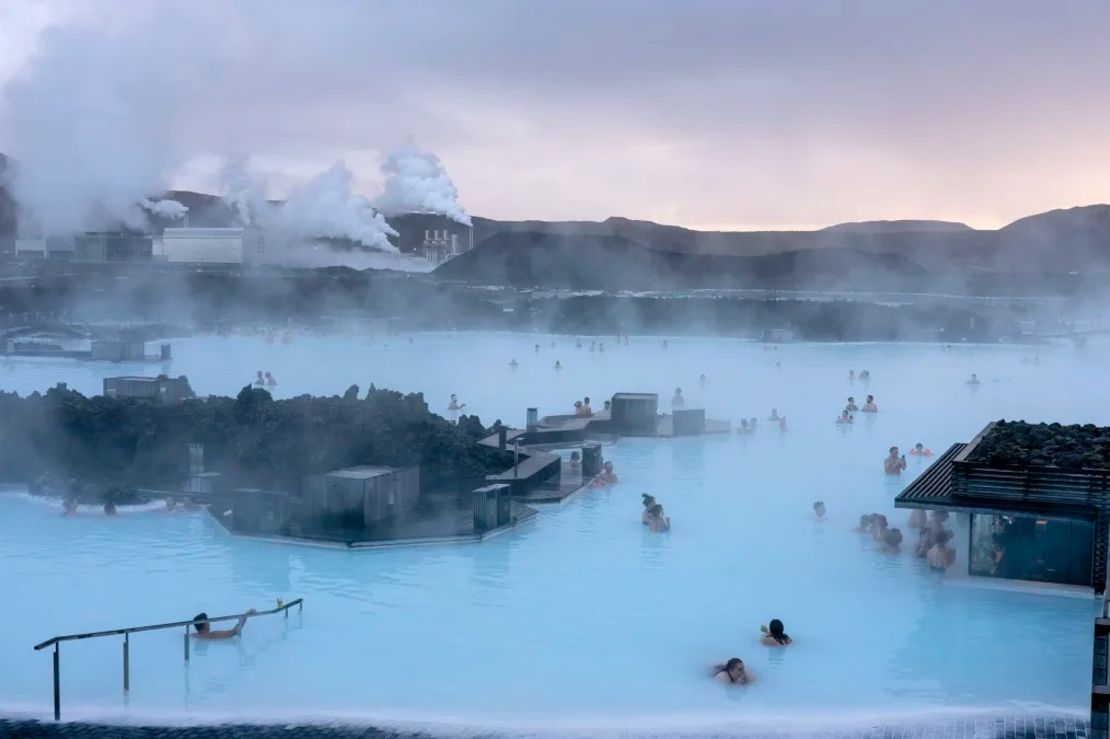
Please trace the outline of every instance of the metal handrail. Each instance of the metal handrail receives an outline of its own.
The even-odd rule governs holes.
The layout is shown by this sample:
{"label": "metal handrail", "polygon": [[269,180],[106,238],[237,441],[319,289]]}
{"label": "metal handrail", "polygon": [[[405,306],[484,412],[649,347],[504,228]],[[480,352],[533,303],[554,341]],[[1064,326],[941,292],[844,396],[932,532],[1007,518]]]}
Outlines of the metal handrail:
{"label": "metal handrail", "polygon": [[[187,664],[190,657],[190,628],[196,624],[194,618],[190,620],[93,632],[57,636],[35,645],[34,650],[38,651],[50,646],[54,646],[53,657],[53,682],[54,720],[60,720],[60,642],[123,635],[123,691],[129,693],[130,678],[129,661],[129,636],[133,633],[184,627],[184,658]],[[205,623],[211,623],[243,619],[249,617],[272,615],[282,612],[287,619],[289,609],[297,605],[299,613],[303,608],[303,599],[298,598],[288,603],[283,603],[270,610],[215,617],[205,619]]]}

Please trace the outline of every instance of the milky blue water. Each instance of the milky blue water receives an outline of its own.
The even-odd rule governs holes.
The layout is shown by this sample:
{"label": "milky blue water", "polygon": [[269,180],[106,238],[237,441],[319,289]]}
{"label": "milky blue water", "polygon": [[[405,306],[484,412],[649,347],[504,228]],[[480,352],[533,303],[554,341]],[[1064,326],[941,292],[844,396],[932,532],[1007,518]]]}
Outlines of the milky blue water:
{"label": "milky blue water", "polygon": [[[127,512],[111,519],[90,511],[65,519],[58,508],[16,492],[0,495],[0,705],[0,710],[50,715],[51,657],[30,647],[52,635],[268,607],[278,598],[305,598],[303,614],[252,620],[238,642],[197,645],[186,668],[180,632],[156,632],[132,638],[131,695],[121,694],[121,642],[111,638],[63,645],[63,713],[165,720],[286,719],[327,716],[349,720],[438,722],[451,726],[573,728],[833,724],[896,717],[1047,707],[1064,712],[1084,711],[1090,679],[1092,596],[1044,588],[1000,589],[997,582],[936,574],[906,553],[888,556],[851,530],[859,514],[879,510],[903,527],[907,513],[893,509],[893,497],[926,464],[915,459],[900,480],[882,474],[886,448],[923,442],[939,452],[999,417],[1110,424],[1110,396],[1101,389],[1109,348],[882,345],[785,345],[775,350],[730,339],[634,339],[625,347],[606,339],[605,353],[575,349],[572,339],[505,334],[421,334],[373,341],[365,336],[298,337],[288,345],[252,337],[201,337],[175,341],[170,375],[187,374],[199,393],[233,394],[261,368],[278,378],[277,396],[342,392],[350,383],[423,391],[436,411],[455,393],[488,424],[497,418],[520,425],[530,404],[544,414],[565,412],[584,394],[600,402],[616,391],[653,391],[668,399],[675,385],[717,419],[759,416],[762,427],[755,435],[655,440],[626,439],[605,450],[622,480],[613,490],[587,492],[514,531],[481,544],[351,552],[233,539],[203,513]],[[0,359],[0,389],[28,392],[62,381],[85,393],[97,393],[104,375],[157,372],[157,366]],[[711,663],[741,656],[758,678],[746,689],[720,685],[706,677]],[[671,533],[653,536],[641,524],[639,495],[654,493],[673,520]],[[875,395],[881,411],[846,428],[832,423],[847,396]],[[785,651],[760,646],[758,626],[778,616],[797,642]],[[784,433],[764,420],[773,406],[788,417]],[[848,369],[870,369],[870,383],[848,382]],[[810,504],[825,500],[829,519],[814,521]],[[977,388],[964,383],[973,371],[983,380]]]}

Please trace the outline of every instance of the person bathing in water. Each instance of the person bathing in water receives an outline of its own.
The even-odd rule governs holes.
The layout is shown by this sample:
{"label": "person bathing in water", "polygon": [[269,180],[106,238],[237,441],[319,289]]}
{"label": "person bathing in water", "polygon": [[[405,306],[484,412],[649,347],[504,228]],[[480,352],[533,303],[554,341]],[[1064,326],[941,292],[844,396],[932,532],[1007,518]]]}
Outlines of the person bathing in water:
{"label": "person bathing in water", "polygon": [[720,683],[744,685],[750,684],[755,678],[748,672],[742,660],[734,657],[729,659],[725,664],[721,664],[715,665],[712,669],[713,678]]}
{"label": "person bathing in water", "polygon": [[858,412],[858,407],[853,397],[849,395],[845,409],[846,412]]}
{"label": "person bathing in water", "polygon": [[653,503],[651,507],[647,510],[648,518],[647,523],[651,532],[658,533],[669,531],[671,526],[669,517],[665,516],[663,507],[658,503]]}
{"label": "person bathing in water", "polygon": [[826,507],[823,501],[818,501],[813,504],[813,510],[815,515],[818,520],[824,520],[826,513]]}
{"label": "person bathing in water", "polygon": [[449,403],[448,410],[453,411],[460,410],[465,407],[465,404],[460,404],[457,398],[457,394],[451,394]]}
{"label": "person bathing in water", "polygon": [[777,408],[772,408],[768,420],[775,422],[779,421],[780,417],[778,413]]}
{"label": "person bathing in water", "polygon": [[835,423],[842,424],[854,424],[854,419],[847,409],[841,412],[842,413]]}
{"label": "person bathing in water", "polygon": [[792,644],[792,638],[784,632],[784,626],[781,620],[777,619],[773,619],[766,625],[761,625],[760,630],[764,635],[761,639],[761,643],[767,646],[773,646],[777,647],[786,646]]}
{"label": "person bathing in water", "polygon": [[911,451],[910,454],[914,456],[927,457],[932,455],[931,449],[925,448],[922,443],[917,443]]}
{"label": "person bathing in water", "polygon": [[874,395],[868,395],[864,404],[862,408],[862,412],[870,413],[874,413],[878,412],[878,408],[876,403],[874,401]]}
{"label": "person bathing in water", "polygon": [[271,372],[267,371],[264,374],[266,385],[268,387],[274,387],[278,384]]}
{"label": "person bathing in water", "polygon": [[685,408],[685,400],[683,396],[681,387],[676,387],[672,399],[671,404],[672,408],[677,409]]}
{"label": "person bathing in water", "polygon": [[644,493],[642,496],[642,503],[644,509],[642,513],[642,523],[645,525],[650,525],[650,511],[656,504],[656,500],[652,495]]}
{"label": "person bathing in water", "polygon": [[977,374],[972,373],[967,383],[969,385],[979,385],[980,381],[977,376]]}
{"label": "person bathing in water", "polygon": [[224,630],[212,630],[207,614],[203,612],[194,617],[193,622],[194,632],[190,634],[193,638],[209,640],[221,640],[230,639],[239,636],[248,618],[258,612],[251,608],[239,618],[238,623],[233,628]]}
{"label": "person bathing in water", "polygon": [[256,378],[254,381],[254,385],[260,387],[265,386],[265,381],[263,371],[259,370],[256,374]]}
{"label": "person bathing in water", "polygon": [[618,483],[618,478],[613,469],[613,465],[611,461],[604,462],[602,471],[595,476],[591,482],[591,486],[596,488],[609,486]]}
{"label": "person bathing in water", "polygon": [[904,455],[899,456],[899,448],[896,446],[891,446],[889,455],[884,461],[884,469],[887,474],[899,474],[906,469],[907,463]]}

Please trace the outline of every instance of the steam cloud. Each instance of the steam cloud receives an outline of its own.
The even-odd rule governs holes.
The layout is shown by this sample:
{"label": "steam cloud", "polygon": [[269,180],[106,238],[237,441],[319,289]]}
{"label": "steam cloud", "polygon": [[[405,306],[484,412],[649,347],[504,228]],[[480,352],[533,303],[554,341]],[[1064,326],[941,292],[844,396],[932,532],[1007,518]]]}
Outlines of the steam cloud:
{"label": "steam cloud", "polygon": [[188,207],[178,201],[171,199],[164,199],[156,201],[148,199],[143,199],[140,204],[143,209],[152,214],[161,217],[173,220],[182,219],[188,212]]}
{"label": "steam cloud", "polygon": [[[113,227],[148,228],[148,213],[175,219],[185,216],[183,204],[161,198],[188,162],[220,150],[237,149],[252,131],[250,122],[215,125],[195,112],[227,110],[243,102],[243,80],[222,81],[227,69],[254,69],[259,56],[241,34],[255,31],[264,38],[281,37],[280,30],[298,22],[299,12],[266,16],[273,25],[265,30],[234,4],[212,3],[199,13],[192,1],[167,0],[135,12],[123,7],[119,13],[82,13],[41,34],[36,52],[18,73],[0,86],[0,149],[11,156],[10,189],[21,211],[21,229],[31,226],[47,235]],[[229,159],[220,176],[221,194],[245,225],[281,229],[294,236],[346,238],[374,249],[396,251],[386,237],[395,233],[367,199],[352,192],[352,173],[340,163],[300,186],[294,186],[284,207],[266,201],[266,184],[247,171],[245,154]],[[383,201],[401,211],[440,212],[467,224],[469,219],[457,203],[457,192],[436,156],[407,146],[392,153],[383,170],[387,178]],[[288,49],[274,63],[296,70],[346,68],[348,61],[329,48]],[[354,10],[321,9],[318,22],[338,31],[349,27]]]}
{"label": "steam cloud", "polygon": [[471,225],[471,218],[459,204],[457,190],[438,157],[412,145],[403,145],[391,151],[380,168],[384,178],[384,190],[376,203],[377,207],[388,216],[414,212],[439,214],[466,225]]}
{"label": "steam cloud", "polygon": [[353,193],[351,185],[353,177],[349,169],[341,162],[336,162],[332,167],[309,182],[294,189],[280,211],[281,224],[291,233],[305,237],[321,237],[348,238],[365,246],[382,251],[397,251],[388,240],[387,236],[397,236],[396,232],[366,198]]}

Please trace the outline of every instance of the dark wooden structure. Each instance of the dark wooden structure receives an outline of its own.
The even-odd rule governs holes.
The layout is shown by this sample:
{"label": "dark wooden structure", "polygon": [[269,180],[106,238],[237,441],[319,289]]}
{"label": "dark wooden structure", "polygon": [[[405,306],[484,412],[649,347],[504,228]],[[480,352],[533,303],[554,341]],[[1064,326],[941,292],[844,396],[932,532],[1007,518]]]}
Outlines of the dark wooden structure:
{"label": "dark wooden structure", "polygon": [[1110,471],[1093,469],[1066,470],[1054,467],[987,464],[973,461],[975,448],[992,430],[995,424],[990,423],[970,443],[953,445],[920,476],[896,497],[895,507],[949,510],[975,514],[1036,517],[1040,519],[1088,522],[1094,526],[1091,584],[1098,593],[1104,591],[1107,573],[1108,535],[1110,528]]}
{"label": "dark wooden structure", "polygon": [[653,393],[617,393],[612,398],[611,422],[615,432],[627,435],[654,435],[658,410],[658,395]]}

